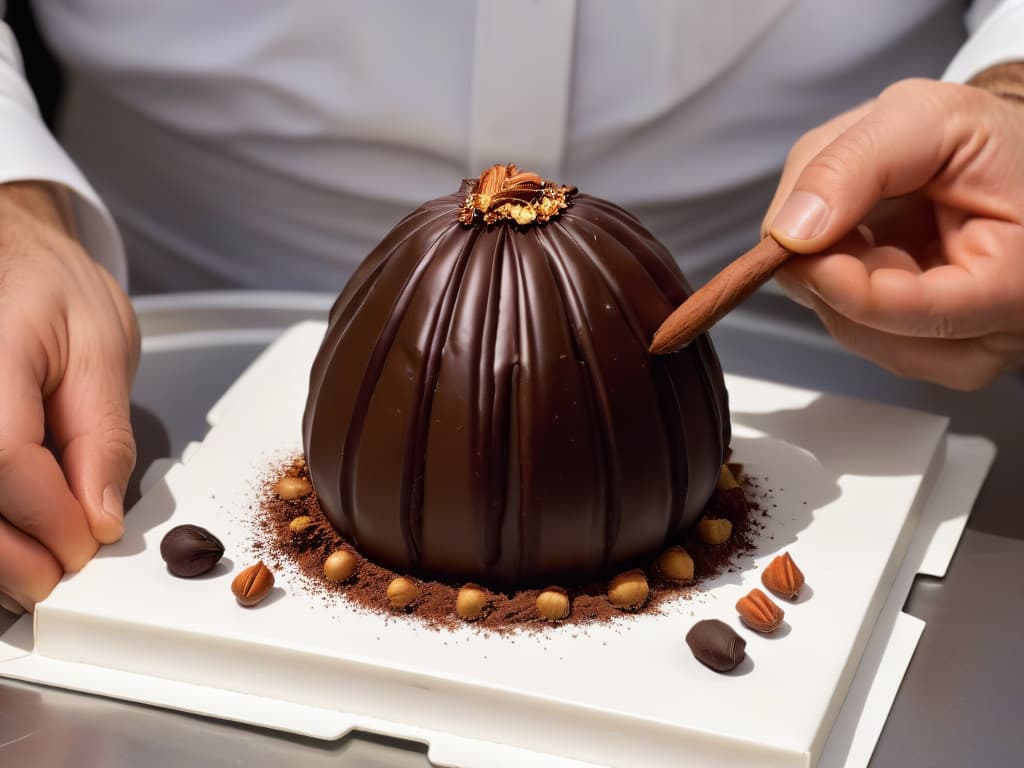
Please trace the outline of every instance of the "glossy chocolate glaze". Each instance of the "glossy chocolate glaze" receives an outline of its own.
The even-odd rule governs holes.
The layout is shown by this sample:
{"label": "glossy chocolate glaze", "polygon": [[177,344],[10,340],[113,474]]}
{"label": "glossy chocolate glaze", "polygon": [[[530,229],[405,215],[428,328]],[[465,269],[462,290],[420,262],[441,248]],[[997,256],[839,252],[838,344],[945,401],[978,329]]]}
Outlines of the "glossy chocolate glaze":
{"label": "glossy chocolate glaze", "polygon": [[589,581],[654,557],[667,542],[696,520],[714,488],[730,435],[726,392],[718,359],[706,334],[675,356],[653,357],[646,352],[652,333],[691,290],[671,256],[630,214],[606,201],[576,193],[567,209],[546,224],[466,226],[456,220],[463,192],[429,201],[398,224],[360,266],[332,308],[326,337],[314,363],[303,427],[305,451],[313,485],[328,519],[366,556],[396,570],[427,577],[474,581],[501,588]]}

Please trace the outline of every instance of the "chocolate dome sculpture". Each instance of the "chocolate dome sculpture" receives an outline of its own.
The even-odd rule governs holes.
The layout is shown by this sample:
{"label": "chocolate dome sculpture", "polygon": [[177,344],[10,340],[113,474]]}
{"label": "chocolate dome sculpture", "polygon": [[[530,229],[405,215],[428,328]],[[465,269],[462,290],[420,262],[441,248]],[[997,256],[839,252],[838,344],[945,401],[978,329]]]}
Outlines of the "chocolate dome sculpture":
{"label": "chocolate dome sculpture", "polygon": [[479,582],[501,588],[580,583],[653,558],[665,544],[695,521],[714,489],[730,434],[726,392],[718,360],[706,334],[678,354],[654,358],[646,352],[653,331],[691,291],[671,256],[632,215],[612,204],[508,166],[494,166],[457,193],[430,201],[401,221],[359,267],[331,310],[326,336],[314,363],[303,428],[308,469],[323,510],[337,529],[368,557],[401,573]]}

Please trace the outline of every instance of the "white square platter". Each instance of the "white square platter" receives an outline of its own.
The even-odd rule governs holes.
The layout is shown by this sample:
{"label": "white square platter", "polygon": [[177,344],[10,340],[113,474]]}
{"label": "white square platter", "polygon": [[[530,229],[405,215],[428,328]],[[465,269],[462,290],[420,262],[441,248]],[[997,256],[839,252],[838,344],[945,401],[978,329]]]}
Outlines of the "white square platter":
{"label": "white square platter", "polygon": [[[254,363],[211,411],[209,434],[147,491],[128,517],[125,539],[105,549],[80,573],[65,579],[45,602],[0,638],[0,675],[330,739],[356,728],[429,743],[433,762],[467,768],[503,766],[846,766],[866,764],[924,624],[900,612],[916,573],[943,574],[995,452],[987,441],[948,434],[944,417],[737,377],[727,377],[734,424],[734,457],[770,491],[759,546],[738,571],[720,575],[696,596],[671,603],[661,614],[632,616],[601,625],[555,627],[541,633],[483,634],[469,627],[439,633],[411,619],[370,614],[308,594],[295,571],[280,572],[276,594],[254,610],[239,609],[228,588],[234,571],[255,560],[249,522],[261,477],[279,460],[302,450],[299,428],[310,364],[324,330],[319,322],[291,328]],[[741,629],[732,606],[759,581],[761,567],[787,549],[808,576],[808,586],[796,604],[785,604],[787,624],[771,638]],[[204,525],[227,545],[227,559],[212,574],[189,581],[171,578],[159,556],[159,542],[168,529],[183,522]],[[746,638],[748,659],[731,675],[713,674],[691,656],[682,639],[694,621],[717,617],[734,625]]]}

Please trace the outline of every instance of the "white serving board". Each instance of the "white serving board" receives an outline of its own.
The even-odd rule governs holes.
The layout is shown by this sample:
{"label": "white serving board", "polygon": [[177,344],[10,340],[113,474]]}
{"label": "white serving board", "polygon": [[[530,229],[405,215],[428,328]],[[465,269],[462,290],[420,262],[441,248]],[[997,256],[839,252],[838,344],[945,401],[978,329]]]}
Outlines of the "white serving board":
{"label": "white serving board", "polygon": [[[309,367],[324,325],[307,322],[290,330],[246,372],[211,412],[209,435],[147,492],[128,516],[126,536],[61,585],[35,610],[33,631],[23,618],[0,641],[0,674],[325,738],[337,738],[355,728],[426,742],[433,762],[465,768],[508,766],[750,766],[854,765],[868,757],[923,626],[900,611],[916,571],[944,571],[995,451],[987,441],[949,436],[942,417],[735,377],[728,378],[735,430],[734,457],[772,488],[766,531],[750,567],[720,576],[698,599],[676,602],[664,615],[628,617],[605,625],[554,628],[541,634],[483,635],[470,628],[440,633],[409,620],[358,612],[339,600],[329,604],[304,592],[294,572],[279,574],[279,589],[256,610],[238,608],[228,588],[234,571],[253,561],[247,523],[261,475],[278,459],[298,451]],[[759,582],[760,567],[787,548],[809,577],[804,597],[787,609],[787,626],[771,639],[743,630],[749,657],[734,674],[715,675],[693,659],[681,638],[699,617],[735,622],[734,601]],[[159,555],[159,540],[170,527],[187,522],[205,525],[227,544],[226,562],[206,577],[185,581],[168,576]]]}

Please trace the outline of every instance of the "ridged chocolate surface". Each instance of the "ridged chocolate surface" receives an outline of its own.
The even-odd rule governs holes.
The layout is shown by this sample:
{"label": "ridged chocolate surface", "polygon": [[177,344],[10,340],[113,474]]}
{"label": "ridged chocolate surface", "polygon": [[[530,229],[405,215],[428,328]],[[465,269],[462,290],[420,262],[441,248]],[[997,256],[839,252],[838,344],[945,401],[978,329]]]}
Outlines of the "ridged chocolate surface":
{"label": "ridged chocolate surface", "polygon": [[730,432],[726,393],[718,360],[706,335],[675,356],[653,357],[646,352],[652,333],[690,291],[672,257],[630,214],[606,201],[580,194],[563,213],[545,225],[465,227],[455,217],[465,194],[453,194],[427,203],[400,222],[358,269],[331,310],[326,337],[314,363],[303,427],[306,456],[313,485],[328,518],[364,555],[396,570],[423,576],[475,581],[499,587],[580,583],[649,558],[696,519],[714,488]]}

